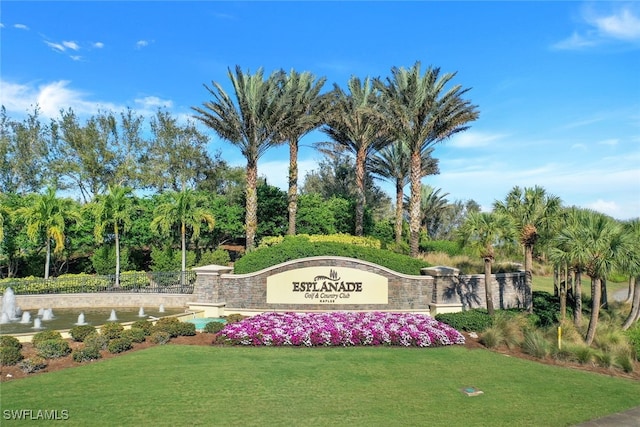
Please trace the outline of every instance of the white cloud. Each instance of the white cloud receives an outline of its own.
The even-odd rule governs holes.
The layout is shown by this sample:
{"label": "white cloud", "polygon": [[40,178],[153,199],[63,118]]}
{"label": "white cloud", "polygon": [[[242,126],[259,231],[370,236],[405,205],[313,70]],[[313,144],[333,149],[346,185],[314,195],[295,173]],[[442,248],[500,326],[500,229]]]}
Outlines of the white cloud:
{"label": "white cloud", "polygon": [[136,104],[140,105],[143,109],[156,109],[162,107],[170,108],[173,106],[173,102],[170,100],[163,100],[158,97],[154,96],[148,96],[143,98],[137,98],[134,100]]}
{"label": "white cloud", "polygon": [[75,41],[63,41],[62,44],[64,46],[75,51],[77,51],[81,48],[80,47]]}
{"label": "white cloud", "polygon": [[95,48],[100,49],[104,47],[104,43],[100,42],[96,42],[91,45]]}
{"label": "white cloud", "polygon": [[0,23],[0,28],[4,28],[5,27],[3,23]]}
{"label": "white cloud", "polygon": [[76,55],[71,55],[70,58],[74,61],[82,61],[82,56]]}
{"label": "white cloud", "polygon": [[135,46],[136,46],[137,49],[141,49],[149,45],[149,42],[146,40],[140,40],[138,41],[137,41]]}
{"label": "white cloud", "polygon": [[594,202],[587,204],[586,207],[594,210],[614,217],[618,217],[621,212],[621,208],[616,202],[612,201],[607,201],[599,199]]}
{"label": "white cloud", "polygon": [[27,25],[21,24],[14,24],[14,26],[13,27],[17,29],[28,30],[29,30],[29,27]]}
{"label": "white cloud", "polygon": [[575,32],[568,38],[563,40],[552,45],[552,48],[562,50],[575,50],[587,48],[597,45],[597,44],[594,40],[586,38]]}
{"label": "white cloud", "polygon": [[50,47],[55,50],[60,52],[64,52],[66,49],[64,45],[57,43],[50,42],[45,40],[44,42]]}
{"label": "white cloud", "polygon": [[610,138],[610,139],[603,140],[598,142],[598,144],[602,145],[613,146],[617,146],[619,143],[619,139],[614,138]]}
{"label": "white cloud", "polygon": [[462,148],[482,147],[487,146],[496,141],[504,138],[508,135],[502,134],[494,134],[472,131],[468,131],[453,136],[450,145],[451,147]]}
{"label": "white cloud", "polygon": [[640,19],[627,7],[625,7],[608,16],[593,17],[589,22],[594,25],[603,36],[617,39],[628,40],[635,40],[640,39]]}

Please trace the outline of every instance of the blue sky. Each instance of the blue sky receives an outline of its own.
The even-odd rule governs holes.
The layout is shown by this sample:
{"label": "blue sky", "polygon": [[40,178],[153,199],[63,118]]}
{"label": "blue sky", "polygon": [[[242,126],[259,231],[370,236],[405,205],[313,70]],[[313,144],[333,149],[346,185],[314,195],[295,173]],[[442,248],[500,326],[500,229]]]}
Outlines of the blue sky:
{"label": "blue sky", "polygon": [[[449,201],[474,199],[488,210],[496,199],[502,200],[513,186],[541,186],[570,205],[592,208],[621,219],[640,217],[640,3],[634,2],[247,2],[59,2],[3,1],[0,7],[0,101],[11,117],[19,117],[37,103],[45,116],[57,117],[60,109],[70,107],[86,117],[102,109],[120,111],[128,106],[149,118],[161,105],[182,118],[210,98],[202,85],[217,81],[230,91],[227,70],[238,65],[252,73],[262,66],[267,73],[277,69],[307,71],[327,78],[327,90],[335,83],[344,87],[350,76],[387,78],[393,66],[411,67],[416,61],[441,68],[442,72],[458,72],[453,82],[472,89],[466,94],[479,109],[480,117],[468,131],[438,145],[434,154],[440,161],[440,175],[424,178],[424,182],[449,193]],[[284,146],[267,152],[259,163],[259,173],[267,177],[269,183],[285,189],[289,153]],[[317,131],[304,139],[300,157],[301,177],[322,158],[309,145],[326,137]],[[204,128],[211,135],[210,151],[220,150],[230,164],[245,165],[239,151]]]}

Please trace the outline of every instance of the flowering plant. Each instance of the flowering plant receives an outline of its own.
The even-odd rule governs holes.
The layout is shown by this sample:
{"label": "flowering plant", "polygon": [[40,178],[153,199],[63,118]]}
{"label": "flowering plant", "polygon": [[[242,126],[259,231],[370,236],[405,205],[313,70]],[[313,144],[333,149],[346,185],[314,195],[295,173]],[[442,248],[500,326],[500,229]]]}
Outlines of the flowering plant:
{"label": "flowering plant", "polygon": [[240,322],[227,324],[220,333],[219,342],[255,346],[339,346],[388,345],[425,347],[461,344],[465,342],[464,337],[457,330],[426,315],[405,313],[371,312],[284,313],[275,313],[271,312],[244,319]]}

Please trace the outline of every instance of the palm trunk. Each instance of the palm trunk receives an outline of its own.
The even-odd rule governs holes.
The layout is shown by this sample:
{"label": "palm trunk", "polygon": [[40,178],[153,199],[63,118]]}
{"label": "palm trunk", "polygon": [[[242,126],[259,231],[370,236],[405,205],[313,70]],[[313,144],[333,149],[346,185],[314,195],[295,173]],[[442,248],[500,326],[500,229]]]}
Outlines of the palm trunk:
{"label": "palm trunk", "polygon": [[601,307],[605,309],[609,308],[608,307],[608,298],[607,287],[607,283],[606,279],[602,279],[601,282]]}
{"label": "palm trunk", "polygon": [[596,331],[599,315],[601,295],[600,293],[601,289],[601,282],[599,278],[592,277],[591,281],[592,301],[592,309],[588,328],[585,341],[586,341],[587,345],[591,345],[595,337]]}
{"label": "palm trunk", "polygon": [[181,275],[180,282],[182,286],[184,283],[186,268],[186,226],[183,221],[181,224]]}
{"label": "palm trunk", "polygon": [[636,281],[636,277],[634,276],[630,276],[628,282],[628,292],[626,300],[624,302],[628,304],[628,303],[632,303],[634,299],[634,294],[637,292],[634,292],[635,288]]}
{"label": "palm trunk", "polygon": [[581,294],[582,290],[581,289],[581,271],[577,270],[575,273],[574,286],[575,291],[574,294],[574,324],[576,328],[580,328],[582,323],[582,303]]}
{"label": "palm trunk", "polygon": [[565,266],[562,270],[562,278],[560,278],[559,288],[560,304],[560,311],[561,319],[565,321],[566,315],[566,306],[568,278],[568,270]]}
{"label": "palm trunk", "polygon": [[525,266],[524,264],[525,272],[525,288],[526,296],[528,304],[528,312],[533,313],[532,287],[532,267],[533,249],[533,245],[525,245]]}
{"label": "palm trunk", "polygon": [[397,178],[396,183],[396,202],[395,225],[395,240],[398,245],[402,242],[403,209],[403,201],[404,197],[403,190],[403,180]]}
{"label": "palm trunk", "polygon": [[490,257],[484,257],[484,268],[485,290],[486,304],[487,310],[489,315],[493,316],[494,314],[493,294],[492,289],[491,271],[492,267],[492,261]]}
{"label": "palm trunk", "polygon": [[297,200],[297,192],[298,170],[297,160],[298,154],[298,141],[290,141],[289,145],[290,157],[289,179],[288,198],[288,212],[289,214],[288,235],[295,235],[296,233]]}
{"label": "palm trunk", "polygon": [[366,152],[362,145],[358,150],[356,158],[356,181],[357,193],[355,227],[355,236],[363,236],[364,226],[363,228],[364,220],[364,212],[366,203],[365,190],[365,174]]}
{"label": "palm trunk", "polygon": [[410,170],[411,182],[411,193],[409,206],[410,224],[410,254],[413,258],[417,256],[419,252],[419,238],[420,226],[421,184],[421,160],[420,150],[411,154],[411,166]]}
{"label": "palm trunk", "polygon": [[246,200],[245,228],[246,236],[246,252],[251,251],[255,246],[255,240],[257,229],[257,177],[258,175],[257,160],[248,160],[247,165],[247,177]]}
{"label": "palm trunk", "polygon": [[47,237],[46,248],[46,256],[45,261],[44,278],[45,280],[49,278],[50,262],[51,250],[51,246],[50,239],[51,238]]}
{"label": "palm trunk", "polygon": [[625,330],[630,329],[631,325],[640,319],[640,280],[637,278],[635,278],[634,283],[633,300],[631,310],[627,318],[623,324],[622,329]]}
{"label": "palm trunk", "polygon": [[119,281],[120,277],[120,251],[119,232],[117,224],[114,227],[115,244],[116,258],[115,281],[115,287],[119,287],[120,283]]}

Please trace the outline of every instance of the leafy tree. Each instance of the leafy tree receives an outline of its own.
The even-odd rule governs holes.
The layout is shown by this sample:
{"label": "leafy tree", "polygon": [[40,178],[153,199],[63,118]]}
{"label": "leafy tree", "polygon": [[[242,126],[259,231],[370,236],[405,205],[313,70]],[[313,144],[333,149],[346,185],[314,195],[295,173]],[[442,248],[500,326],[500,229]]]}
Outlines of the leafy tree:
{"label": "leafy tree", "polygon": [[208,154],[206,148],[209,138],[197,129],[194,122],[190,121],[183,125],[179,124],[177,118],[166,111],[159,110],[150,122],[153,143],[151,144],[145,160],[146,170],[145,183],[159,192],[168,189],[175,191],[180,191],[186,188],[195,188],[198,182],[203,180],[207,171],[214,167],[214,163]]}
{"label": "leafy tree", "polygon": [[[433,187],[426,185],[422,185],[421,204],[420,210],[421,212],[421,225],[424,229],[429,237],[433,239],[440,225],[441,218],[446,210],[448,205],[446,197],[449,193],[440,194],[441,189],[434,189]],[[411,201],[406,198],[405,202],[408,204]]]}
{"label": "leafy tree", "polygon": [[49,279],[52,248],[52,240],[54,244],[53,253],[57,254],[63,251],[65,244],[65,228],[67,219],[75,219],[79,218],[79,214],[74,207],[73,202],[69,199],[58,198],[54,187],[48,187],[44,194],[38,194],[34,196],[32,202],[26,206],[19,208],[16,213],[22,220],[25,223],[27,235],[34,241],[38,242],[44,240],[44,244],[46,253],[44,271],[44,278]]}
{"label": "leafy tree", "polygon": [[100,243],[104,241],[105,231],[108,230],[113,233],[116,260],[115,275],[115,287],[119,286],[120,280],[121,263],[120,255],[120,235],[131,227],[131,215],[133,212],[133,194],[131,188],[116,185],[114,186],[108,186],[106,194],[97,196],[94,203],[88,205],[95,219],[94,232],[96,241]]}
{"label": "leafy tree", "polygon": [[443,141],[454,134],[468,129],[468,123],[477,119],[479,114],[475,106],[462,98],[469,89],[464,89],[458,84],[448,90],[444,89],[456,73],[448,73],[441,76],[439,68],[428,68],[422,75],[420,61],[410,69],[392,67],[392,76],[386,79],[386,83],[381,80],[376,80],[376,86],[382,93],[382,104],[393,140],[403,141],[408,145],[411,155],[411,196],[409,206],[411,256],[417,256],[419,247],[422,165],[423,153],[435,144]]}
{"label": "leafy tree", "polygon": [[487,310],[490,315],[494,314],[491,273],[492,264],[495,258],[494,253],[494,247],[502,242],[507,241],[513,238],[511,225],[508,217],[497,213],[475,212],[469,215],[459,230],[459,239],[463,245],[469,245],[470,249],[475,252],[483,259],[484,263],[485,296],[486,298]]}
{"label": "leafy tree", "polygon": [[[399,141],[395,141],[375,153],[370,164],[370,169],[372,173],[395,184],[396,197],[395,224],[395,242],[399,244],[402,240],[402,230],[404,207],[404,187],[409,183],[410,169],[410,153],[409,148],[406,144]],[[422,152],[423,157],[421,161],[422,173],[422,177],[439,173],[438,160],[431,157],[433,147]]]}
{"label": "leafy tree", "polygon": [[231,167],[221,156],[221,152],[217,151],[212,161],[212,167],[205,169],[202,173],[203,177],[197,182],[196,189],[202,191],[224,196],[228,199],[228,202],[234,204],[240,202],[244,203],[243,199],[246,188],[246,168],[239,166]]}
{"label": "leafy tree", "polygon": [[48,153],[48,139],[51,135],[51,129],[40,122],[40,109],[36,106],[21,123],[7,118],[6,111],[3,105],[0,110],[0,191],[10,193],[27,193],[40,191],[50,177],[47,159]]}
{"label": "leafy tree", "polygon": [[290,155],[288,201],[288,235],[296,235],[296,223],[298,188],[298,167],[297,163],[299,142],[302,137],[321,125],[321,112],[323,108],[323,98],[319,94],[326,80],[324,77],[316,79],[314,75],[308,72],[299,73],[292,69],[284,79],[283,88],[286,95],[282,98],[288,100],[286,123],[282,130],[283,134],[282,139],[288,142]]}
{"label": "leafy tree", "polygon": [[287,208],[287,193],[274,186],[268,185],[265,179],[257,186],[258,200],[258,217],[262,219],[258,225],[257,234],[257,239],[267,236],[277,236],[285,234],[287,229],[287,220],[286,216]]}
{"label": "leafy tree", "polygon": [[548,195],[542,187],[526,188],[515,186],[507,196],[504,202],[496,201],[494,205],[494,209],[509,216],[519,233],[519,240],[524,249],[525,257],[524,264],[527,289],[532,289],[532,270],[534,246],[539,239],[549,237],[558,223],[558,216],[561,210],[561,200],[557,196]]}
{"label": "leafy tree", "polygon": [[301,194],[298,200],[298,205],[297,228],[299,233],[312,235],[315,234],[333,234],[337,232],[335,226],[336,220],[330,204],[325,201],[319,193],[312,193],[310,194]]}
{"label": "leafy tree", "polygon": [[378,95],[369,77],[362,81],[356,77],[351,77],[347,85],[349,93],[345,92],[336,84],[331,96],[322,131],[330,137],[333,142],[355,155],[356,213],[355,235],[362,236],[364,231],[364,214],[366,203],[366,185],[367,162],[374,152],[389,144],[390,140],[381,124],[378,101]]}
{"label": "leafy tree", "polygon": [[154,213],[154,218],[150,225],[152,231],[161,233],[168,235],[174,226],[178,225],[180,234],[182,255],[182,272],[186,271],[187,239],[187,231],[191,229],[191,238],[196,239],[199,237],[202,223],[206,223],[211,231],[214,227],[215,221],[211,212],[201,206],[203,199],[200,195],[193,190],[187,189],[180,192],[170,192],[170,201],[157,206]]}
{"label": "leafy tree", "polygon": [[234,89],[235,103],[220,84],[213,82],[213,88],[205,87],[213,97],[212,101],[205,102],[202,107],[192,107],[198,114],[196,118],[212,129],[222,138],[237,146],[247,161],[246,212],[245,222],[246,232],[246,247],[248,251],[254,248],[257,228],[257,199],[258,159],[273,145],[281,142],[282,134],[281,130],[286,123],[287,102],[278,96],[282,73],[272,73],[266,80],[261,68],[254,74],[244,73],[238,65],[234,74],[230,69],[228,74]]}

